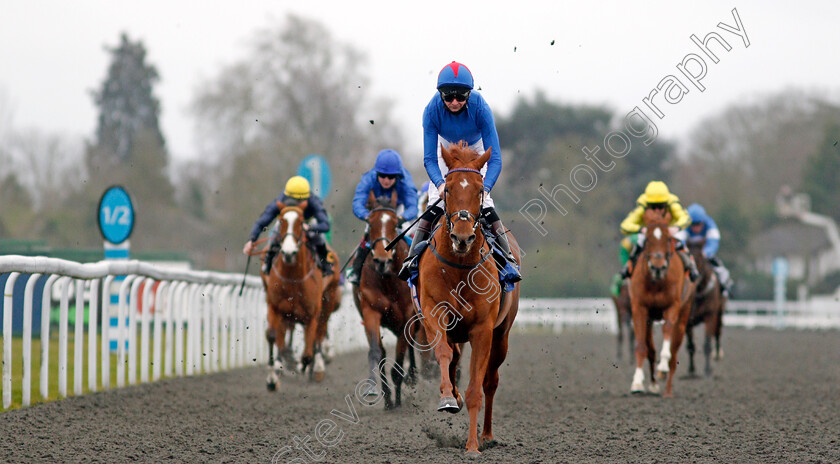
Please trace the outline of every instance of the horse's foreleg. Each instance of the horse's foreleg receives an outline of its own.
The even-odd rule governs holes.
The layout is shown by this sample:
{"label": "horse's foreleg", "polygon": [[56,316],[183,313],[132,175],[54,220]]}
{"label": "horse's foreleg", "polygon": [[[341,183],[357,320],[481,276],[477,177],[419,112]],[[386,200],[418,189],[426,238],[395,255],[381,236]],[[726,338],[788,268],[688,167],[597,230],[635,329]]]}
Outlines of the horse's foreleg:
{"label": "horse's foreleg", "polygon": [[482,389],[488,366],[492,344],[492,325],[488,324],[474,327],[470,330],[469,339],[471,348],[470,367],[470,377],[466,393],[466,403],[470,421],[469,425],[468,438],[466,445],[467,453],[479,453],[478,448],[477,417],[483,401],[483,394]]}
{"label": "horse's foreleg", "polygon": [[492,425],[492,418],[494,398],[499,382],[499,376],[498,369],[506,358],[508,346],[508,335],[504,329],[498,328],[494,330],[493,339],[487,370],[483,383],[483,389],[485,397],[485,404],[484,421],[482,429],[481,441],[485,443],[493,440]]}
{"label": "horse's foreleg", "polygon": [[[378,396],[380,393],[379,386],[379,364],[384,357],[381,343],[380,332],[381,314],[371,308],[367,301],[362,301],[361,308],[362,315],[366,338],[369,346],[368,357],[369,368],[368,375],[368,385],[366,388],[366,396]],[[390,403],[390,394],[385,400],[387,408]],[[383,387],[386,387],[387,380],[383,380]]]}
{"label": "horse's foreleg", "polygon": [[[312,364],[314,358],[316,338],[317,338],[318,320],[320,313],[320,308],[317,308],[309,319],[304,325],[304,350],[302,354],[301,361],[302,367],[301,371],[304,372],[308,366]],[[310,374],[314,375],[311,369]]]}
{"label": "horse's foreleg", "polygon": [[387,356],[385,348],[380,338],[379,342],[380,358],[377,368],[377,374],[381,381],[383,398],[385,399],[385,409],[388,410],[395,408],[391,398],[391,390],[386,373]]}
{"label": "horse's foreleg", "polygon": [[414,347],[406,340],[408,359],[409,357],[409,367],[408,372],[406,377],[405,375],[405,383],[410,386],[415,385],[417,381],[418,371],[416,361],[416,357]]}
{"label": "horse's foreleg", "polygon": [[704,374],[706,378],[711,377],[712,370],[711,368],[712,346],[712,339],[714,336],[718,322],[719,314],[712,310],[707,317],[704,325],[705,331],[705,337],[703,351],[704,349],[705,363]]}
{"label": "horse's foreleg", "polygon": [[[663,342],[662,348],[660,354],[660,360],[657,369],[660,376],[664,378],[670,370],[669,366],[672,355],[672,346],[680,346],[675,341],[673,336],[681,314],[681,303],[677,301],[664,311],[663,316],[664,323],[662,328]],[[686,302],[690,309],[691,302]]]}
{"label": "horse's foreleg", "polygon": [[645,390],[644,384],[645,378],[643,368],[644,361],[648,354],[647,334],[650,333],[647,321],[648,313],[646,308],[634,304],[632,308],[633,324],[633,331],[635,335],[635,354],[636,366],[631,387],[631,393],[643,393]]}
{"label": "horse's foreleg", "polygon": [[268,345],[269,354],[268,365],[268,375],[266,381],[266,388],[270,391],[275,391],[279,382],[279,377],[277,374],[275,367],[274,348],[276,337],[276,332],[272,325],[272,317],[269,317],[269,326],[266,330],[266,338]]}
{"label": "horse's foreleg", "polygon": [[460,360],[462,353],[462,344],[453,344],[453,356],[449,366],[449,375],[452,382],[452,396],[458,400],[458,407],[460,408],[463,406],[461,396],[458,390],[458,383],[459,385],[461,371],[460,366]]}
{"label": "horse's foreleg", "polygon": [[[391,370],[391,377],[395,387],[395,407],[401,407],[401,388],[403,381],[406,377],[406,373],[402,366],[404,361],[406,352],[408,348],[408,343],[404,336],[400,336],[397,341],[395,362]],[[413,354],[409,357],[413,359]],[[383,373],[383,383],[385,378]]]}
{"label": "horse's foreleg", "polygon": [[696,350],[695,344],[693,338],[693,328],[686,328],[686,335],[687,349],[689,357],[689,361],[688,374],[693,376],[695,373],[694,355]]}
{"label": "horse's foreleg", "polygon": [[691,309],[691,301],[690,299],[679,307],[679,311],[677,319],[673,325],[671,333],[671,340],[669,364],[669,368],[666,387],[665,397],[673,397],[673,381],[677,367],[678,352],[685,333]]}
{"label": "horse's foreleg", "polygon": [[618,332],[617,337],[617,359],[619,362],[622,358],[623,332],[623,323],[624,323],[619,304],[615,298],[612,298],[615,304],[617,315]]}
{"label": "horse's foreleg", "polygon": [[[461,410],[456,397],[451,396],[453,391],[453,385],[450,375],[450,368],[454,354],[453,346],[446,339],[447,335],[441,326],[442,321],[430,314],[428,314],[420,320],[422,320],[427,340],[430,339],[428,343],[434,343],[434,353],[440,369],[441,380],[440,385],[440,397],[437,410],[455,413]],[[422,296],[421,308],[435,308],[435,301],[428,297]]]}
{"label": "horse's foreleg", "polygon": [[660,390],[659,384],[657,382],[655,366],[656,356],[656,350],[653,338],[652,331],[653,326],[652,321],[646,321],[646,334],[644,340],[647,348],[646,353],[651,377],[651,381],[649,389],[650,393],[658,394]]}

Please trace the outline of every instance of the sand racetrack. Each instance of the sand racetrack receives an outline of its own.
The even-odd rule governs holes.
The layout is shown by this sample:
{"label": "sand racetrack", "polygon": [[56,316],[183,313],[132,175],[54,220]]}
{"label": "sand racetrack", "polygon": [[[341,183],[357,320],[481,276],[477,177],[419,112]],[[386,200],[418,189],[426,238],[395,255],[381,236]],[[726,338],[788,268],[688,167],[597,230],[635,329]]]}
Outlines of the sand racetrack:
{"label": "sand racetrack", "polygon": [[[610,462],[840,462],[840,334],[836,331],[773,331],[724,328],[725,359],[715,364],[712,379],[685,379],[687,353],[682,348],[674,399],[628,395],[633,371],[628,361],[615,362],[615,336],[570,330],[557,334],[513,334],[509,356],[502,369],[495,410],[494,433],[498,441],[473,462],[501,463]],[[465,410],[455,416],[432,411],[437,401],[437,382],[425,380],[406,390],[403,409],[384,412],[382,405],[364,406],[354,398],[354,387],[365,374],[365,353],[341,355],[328,368],[327,380],[315,385],[300,377],[285,379],[279,393],[266,392],[264,368],[250,368],[193,378],[171,379],[151,384],[83,396],[0,414],[0,462],[270,462],[275,455],[279,462],[313,462],[304,452],[295,448],[295,437],[306,441],[315,457],[331,463],[387,463],[462,462],[468,417]],[[328,431],[328,421],[318,431],[333,446],[323,447],[315,438],[317,425],[328,418],[339,427]],[[352,416],[348,395],[359,418],[353,423],[330,413],[334,409]]]}

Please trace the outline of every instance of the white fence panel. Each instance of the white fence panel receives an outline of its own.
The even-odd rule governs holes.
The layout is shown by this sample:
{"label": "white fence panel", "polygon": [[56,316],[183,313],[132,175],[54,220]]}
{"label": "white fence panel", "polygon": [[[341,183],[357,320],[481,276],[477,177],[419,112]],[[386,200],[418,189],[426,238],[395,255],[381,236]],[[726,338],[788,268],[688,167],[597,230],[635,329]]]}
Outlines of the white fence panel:
{"label": "white fence panel", "polygon": [[[779,312],[774,301],[758,301],[736,300],[728,301],[723,318],[724,326],[729,327],[760,328],[831,329],[840,329],[840,300],[827,297],[817,297],[807,301],[787,301]],[[565,327],[588,327],[594,330],[617,333],[617,320],[615,307],[611,299],[603,298],[559,299],[533,299],[523,298],[520,303],[520,310],[515,322],[515,327],[524,329],[536,327],[548,327],[558,333]]]}
{"label": "white fence panel", "polygon": [[[252,328],[244,336],[264,338],[265,316],[264,294],[260,278],[249,276],[245,281],[246,291],[239,297],[242,275],[204,271],[172,270],[137,261],[106,261],[84,264],[52,258],[11,256],[0,256],[0,273],[9,274],[4,290],[2,399],[4,410],[12,404],[12,370],[19,360],[22,365],[21,404],[26,407],[31,403],[32,321],[36,285],[43,280],[41,295],[41,352],[40,390],[42,398],[50,398],[49,375],[57,375],[59,397],[67,396],[70,361],[68,354],[71,297],[74,305],[73,359],[73,395],[84,393],[83,369],[88,368],[87,390],[109,389],[111,372],[110,325],[111,310],[114,305],[118,311],[116,385],[134,384],[148,381],[158,379],[163,375],[184,375],[183,330],[187,329],[187,373],[213,372],[236,366],[227,359],[228,352],[219,356],[218,350],[227,350],[233,339],[241,338],[229,321],[239,320],[242,326]],[[50,348],[57,343],[49,337],[52,294],[59,294],[58,363],[55,372],[51,372],[49,361]],[[17,352],[13,347],[13,313],[15,299],[23,299],[22,349]],[[267,361],[267,351],[254,340],[238,340],[237,347],[250,346],[248,364]],[[115,305],[110,301],[111,285],[117,276],[125,276],[119,286],[119,297]],[[14,284],[22,274],[30,274],[22,295],[14,295]],[[102,356],[98,370],[96,351],[97,337],[101,337]],[[85,306],[89,307],[87,347],[85,347]],[[102,316],[101,325],[96,316],[100,306]]]}

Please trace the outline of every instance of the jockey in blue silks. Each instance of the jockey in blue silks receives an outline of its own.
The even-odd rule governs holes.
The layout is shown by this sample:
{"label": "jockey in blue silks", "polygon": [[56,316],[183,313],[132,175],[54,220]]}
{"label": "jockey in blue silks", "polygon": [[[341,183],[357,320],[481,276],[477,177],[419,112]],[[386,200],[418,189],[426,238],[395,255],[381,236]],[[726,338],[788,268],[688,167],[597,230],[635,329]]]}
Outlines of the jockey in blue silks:
{"label": "jockey in blue silks", "polygon": [[[495,210],[490,193],[501,172],[502,162],[499,141],[492,112],[485,100],[477,91],[473,91],[474,83],[472,74],[465,65],[453,61],[440,71],[437,82],[437,92],[425,108],[423,116],[424,140],[424,165],[433,185],[429,190],[429,205],[433,205],[442,195],[445,187],[445,175],[448,170],[442,158],[439,148],[441,144],[446,147],[463,140],[468,143],[470,148],[481,154],[487,149],[492,149],[490,158],[480,172],[484,177],[484,199],[480,215],[488,225],[503,256],[498,262],[503,283],[510,284],[521,280],[518,266],[511,252],[505,229]],[[444,212],[444,204],[431,206],[421,215],[409,255],[400,272],[400,278],[407,281],[418,268],[418,256],[419,243],[426,241],[431,233],[431,226]]]}
{"label": "jockey in blue silks", "polygon": [[[410,173],[404,168],[400,155],[394,150],[386,149],[379,152],[373,169],[364,173],[355,191],[352,205],[354,214],[363,221],[367,221],[370,212],[367,207],[367,202],[371,191],[376,198],[384,197],[390,199],[392,193],[396,190],[398,210],[402,207],[400,223],[416,218],[418,210],[418,194]],[[366,227],[364,238],[356,251],[352,267],[348,271],[347,278],[353,285],[358,285],[362,267],[370,251],[368,231]]]}
{"label": "jockey in blue silks", "polygon": [[703,253],[709,261],[713,268],[721,285],[721,289],[726,297],[731,291],[733,283],[728,270],[717,255],[721,236],[720,232],[715,222],[706,212],[704,208],[700,204],[694,203],[686,209],[691,218],[691,224],[685,231],[686,237],[686,241],[705,239],[705,244],[703,248]]}

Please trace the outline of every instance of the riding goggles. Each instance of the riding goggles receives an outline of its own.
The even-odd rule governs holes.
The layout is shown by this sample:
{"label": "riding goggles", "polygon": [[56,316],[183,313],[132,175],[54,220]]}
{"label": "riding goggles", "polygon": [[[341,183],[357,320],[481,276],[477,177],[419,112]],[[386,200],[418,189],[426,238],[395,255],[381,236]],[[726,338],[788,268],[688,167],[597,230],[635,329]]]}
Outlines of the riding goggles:
{"label": "riding goggles", "polygon": [[470,89],[441,89],[440,92],[441,98],[448,103],[457,100],[458,102],[462,102],[466,101],[469,97],[470,93]]}
{"label": "riding goggles", "polygon": [[377,176],[380,178],[391,180],[395,179],[400,176],[393,174],[387,174],[377,173]]}

